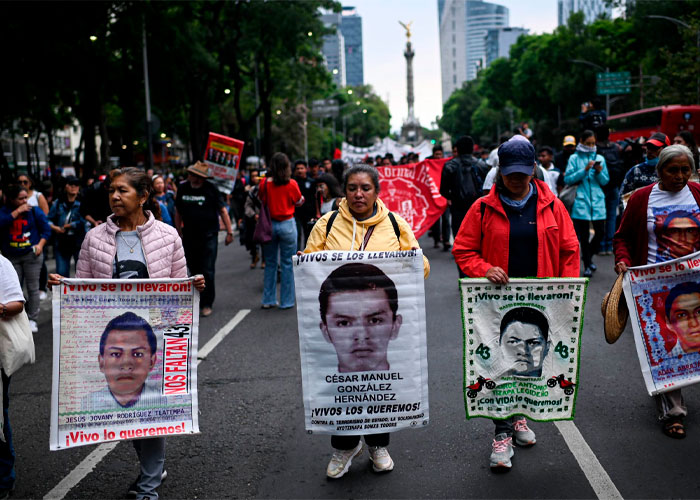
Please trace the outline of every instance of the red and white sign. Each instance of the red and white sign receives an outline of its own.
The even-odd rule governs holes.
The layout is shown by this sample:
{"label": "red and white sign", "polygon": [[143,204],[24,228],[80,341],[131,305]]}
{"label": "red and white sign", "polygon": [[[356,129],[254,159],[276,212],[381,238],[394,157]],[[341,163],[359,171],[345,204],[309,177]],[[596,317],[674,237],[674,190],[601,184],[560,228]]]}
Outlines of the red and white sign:
{"label": "red and white sign", "polygon": [[417,239],[421,237],[440,217],[447,207],[447,201],[439,193],[441,173],[446,159],[438,160],[425,160],[415,164],[378,167],[380,179],[380,192],[379,196],[388,209],[404,218],[412,229]]}

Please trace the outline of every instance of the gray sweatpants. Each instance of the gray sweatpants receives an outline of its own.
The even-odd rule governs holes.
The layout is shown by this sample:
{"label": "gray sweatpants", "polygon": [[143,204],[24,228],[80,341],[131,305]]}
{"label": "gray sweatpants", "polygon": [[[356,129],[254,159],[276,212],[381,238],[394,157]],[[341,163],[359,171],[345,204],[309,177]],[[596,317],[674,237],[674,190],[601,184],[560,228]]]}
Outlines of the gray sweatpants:
{"label": "gray sweatpants", "polygon": [[161,478],[164,467],[165,453],[165,438],[160,437],[156,438],[139,439],[132,441],[134,447],[139,458],[141,468],[139,477],[136,484],[138,492],[137,497],[139,500],[145,498],[156,500],[158,499],[157,489],[161,483]]}
{"label": "gray sweatpants", "polygon": [[666,420],[672,417],[683,417],[687,416],[687,411],[681,391],[681,389],[674,390],[659,394],[654,396],[657,406],[659,420]]}
{"label": "gray sweatpants", "polygon": [[20,283],[26,282],[26,286],[28,295],[26,306],[26,310],[29,320],[38,321],[40,302],[40,292],[39,288],[40,274],[43,260],[43,256],[36,256],[32,250],[26,254],[21,256],[7,256],[12,263],[17,273]]}

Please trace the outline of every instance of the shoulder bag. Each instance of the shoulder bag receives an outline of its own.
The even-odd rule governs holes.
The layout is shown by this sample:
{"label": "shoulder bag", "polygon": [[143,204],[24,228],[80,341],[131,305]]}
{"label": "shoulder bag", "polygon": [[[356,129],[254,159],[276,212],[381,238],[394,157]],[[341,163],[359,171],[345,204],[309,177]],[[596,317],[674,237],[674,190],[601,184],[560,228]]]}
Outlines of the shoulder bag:
{"label": "shoulder bag", "polygon": [[268,206],[266,202],[267,194],[266,192],[267,178],[259,190],[258,198],[261,202],[260,213],[252,239],[254,243],[263,244],[270,242],[272,239],[272,222]]}

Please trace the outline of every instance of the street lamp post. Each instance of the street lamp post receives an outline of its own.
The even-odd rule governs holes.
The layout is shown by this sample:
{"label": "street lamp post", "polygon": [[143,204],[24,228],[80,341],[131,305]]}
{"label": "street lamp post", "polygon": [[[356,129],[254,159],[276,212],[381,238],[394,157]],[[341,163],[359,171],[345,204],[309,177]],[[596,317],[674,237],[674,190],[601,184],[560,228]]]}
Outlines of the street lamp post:
{"label": "street lamp post", "polygon": [[[570,62],[581,64],[588,65],[606,73],[609,73],[609,68],[607,67],[603,68],[603,67],[599,65],[586,60],[576,59],[570,59]],[[609,116],[610,112],[610,95],[606,93],[606,116]]]}
{"label": "street lamp post", "polygon": [[[690,30],[693,30],[694,28],[685,22],[679,19],[667,16],[659,15],[647,15],[646,18],[657,19],[663,19]],[[696,67],[697,78],[696,91],[696,104],[700,104],[700,73]],[[700,63],[700,29],[696,29],[696,45],[698,52],[696,59]]]}

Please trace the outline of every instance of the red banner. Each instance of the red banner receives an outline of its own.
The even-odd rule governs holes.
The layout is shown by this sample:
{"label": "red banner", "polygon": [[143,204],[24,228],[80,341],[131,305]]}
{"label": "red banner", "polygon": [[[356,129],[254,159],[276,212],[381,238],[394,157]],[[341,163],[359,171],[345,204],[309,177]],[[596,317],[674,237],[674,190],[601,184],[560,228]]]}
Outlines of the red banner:
{"label": "red banner", "polygon": [[242,152],[244,146],[244,142],[233,138],[210,132],[205,153],[204,161],[209,165],[212,180],[219,190],[228,194],[232,192],[236,179],[240,164],[240,160]]}
{"label": "red banner", "polygon": [[379,197],[390,210],[404,218],[412,228],[416,238],[420,238],[441,216],[447,206],[447,202],[439,193],[442,168],[447,159],[440,160],[425,160],[415,164],[377,167],[380,178],[380,192]]}

